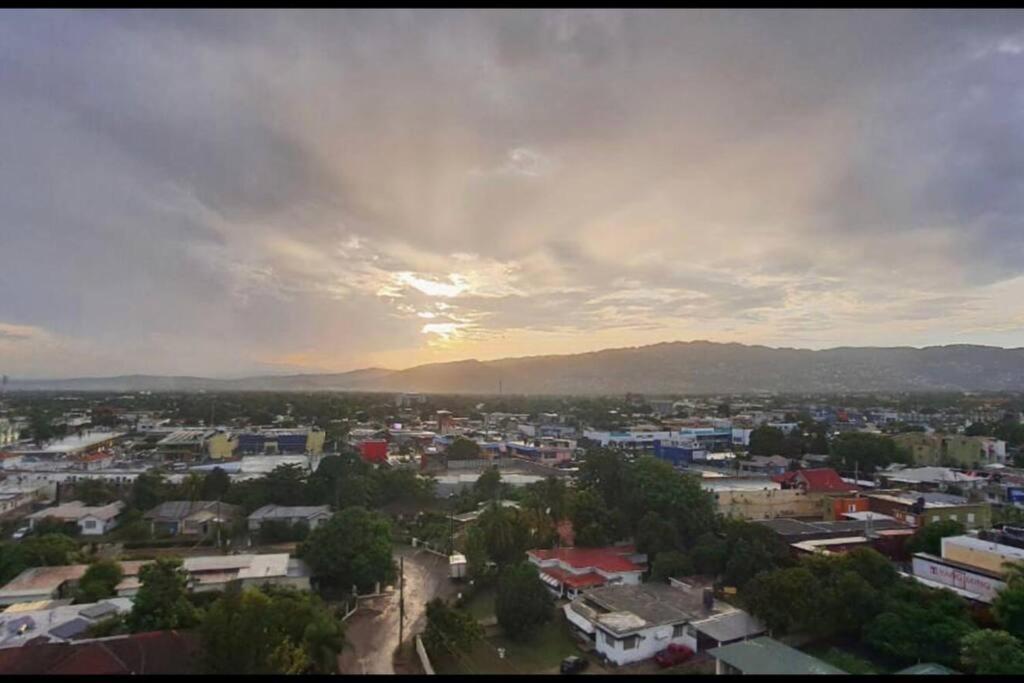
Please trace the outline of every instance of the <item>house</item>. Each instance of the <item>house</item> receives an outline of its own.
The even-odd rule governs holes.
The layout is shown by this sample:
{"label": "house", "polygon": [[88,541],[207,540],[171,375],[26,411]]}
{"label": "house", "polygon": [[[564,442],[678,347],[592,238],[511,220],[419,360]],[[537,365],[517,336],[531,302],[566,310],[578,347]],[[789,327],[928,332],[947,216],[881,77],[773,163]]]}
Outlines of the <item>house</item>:
{"label": "house", "polygon": [[[189,576],[189,591],[200,592],[223,590],[230,584],[237,583],[244,587],[267,584],[289,586],[302,590],[309,590],[310,573],[308,567],[299,559],[290,557],[287,553],[274,554],[246,554],[219,556],[188,557],[183,560],[183,569]],[[0,589],[0,606],[36,601],[67,598],[73,595],[75,587],[87,570],[88,564],[28,568]],[[150,560],[120,561],[123,577],[115,589],[118,597],[133,597],[141,586],[140,571]]]}
{"label": "house", "polygon": [[781,455],[767,456],[754,455],[748,460],[739,462],[739,468],[741,473],[746,473],[759,474],[771,476],[777,476],[786,474],[794,461]]}
{"label": "house", "polygon": [[283,522],[289,525],[304,523],[312,530],[329,519],[333,515],[328,505],[314,506],[280,506],[271,504],[261,507],[248,516],[248,527],[250,531],[258,531],[265,521],[274,521]]}
{"label": "house", "polygon": [[171,631],[160,631],[89,640],[71,644],[61,643],[46,643],[0,650],[0,675],[103,675],[158,674],[185,675],[197,673],[195,666],[201,654],[198,636],[194,633]]}
{"label": "house", "polygon": [[540,578],[557,597],[575,598],[581,590],[611,584],[635,585],[640,583],[642,574],[647,570],[646,555],[638,553],[634,545],[624,545],[599,548],[561,548],[528,550],[528,560],[539,568]]}
{"label": "house", "polygon": [[145,513],[144,518],[150,521],[154,532],[160,531],[174,535],[208,534],[217,524],[229,524],[241,515],[241,509],[237,506],[217,501],[167,501]]}
{"label": "house", "polygon": [[832,494],[850,492],[858,490],[856,486],[843,481],[839,474],[833,468],[817,468],[796,470],[772,477],[772,480],[780,484],[783,489],[801,489],[808,493]]}
{"label": "house", "polygon": [[82,638],[91,626],[108,617],[118,614],[124,615],[131,611],[133,600],[126,598],[112,598],[97,603],[77,604],[63,604],[67,601],[45,601],[12,605],[0,614],[0,648],[21,647],[31,641],[35,644],[39,642],[64,642]]}
{"label": "house", "polygon": [[716,661],[716,675],[735,674],[760,675],[830,675],[847,673],[821,660],[786,645],[767,636],[750,639],[710,650],[708,654]]}
{"label": "house", "polygon": [[82,535],[102,535],[107,533],[116,526],[118,518],[126,505],[121,500],[104,506],[86,506],[82,501],[71,501],[67,503],[37,511],[27,517],[30,528],[34,529],[39,522],[45,519],[55,519],[67,523],[76,523]]}
{"label": "house", "polygon": [[598,654],[618,666],[641,661],[652,657],[672,644],[683,645],[696,652],[724,641],[731,642],[765,632],[764,626],[754,618],[742,611],[714,600],[710,590],[692,591],[660,583],[610,585],[586,591],[563,607],[566,618],[576,631],[593,643]]}

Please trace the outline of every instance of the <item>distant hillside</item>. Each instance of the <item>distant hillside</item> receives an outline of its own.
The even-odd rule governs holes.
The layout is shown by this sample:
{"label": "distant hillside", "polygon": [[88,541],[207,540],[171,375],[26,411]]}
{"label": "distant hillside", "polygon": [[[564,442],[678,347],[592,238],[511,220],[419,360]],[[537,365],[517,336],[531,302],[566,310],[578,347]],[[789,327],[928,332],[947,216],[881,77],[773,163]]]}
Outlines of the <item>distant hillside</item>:
{"label": "distant hillside", "polygon": [[843,347],[818,351],[697,341],[667,343],[570,355],[514,358],[483,362],[474,360],[422,365],[404,370],[367,369],[335,374],[316,374],[221,380],[192,377],[131,376],[37,381],[11,380],[9,390],[176,391],[221,391],[244,390],[289,391],[338,390],[485,394],[502,392],[522,394],[578,394],[794,392],[942,391],[1024,390],[1024,350],[968,345],[880,348]]}

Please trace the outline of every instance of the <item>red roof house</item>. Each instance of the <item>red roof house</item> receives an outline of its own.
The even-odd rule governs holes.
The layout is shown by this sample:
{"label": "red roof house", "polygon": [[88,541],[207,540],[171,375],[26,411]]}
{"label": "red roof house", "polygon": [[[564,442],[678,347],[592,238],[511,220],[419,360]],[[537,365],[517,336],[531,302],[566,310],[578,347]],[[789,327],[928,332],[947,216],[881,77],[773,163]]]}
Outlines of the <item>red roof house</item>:
{"label": "red roof house", "polygon": [[527,554],[530,561],[539,568],[540,577],[557,596],[573,598],[582,590],[609,584],[640,584],[643,572],[647,570],[646,555],[638,553],[634,545],[624,545],[599,548],[563,548],[530,550]]}
{"label": "red roof house", "polygon": [[796,470],[772,477],[773,481],[781,484],[783,489],[790,489],[801,488],[809,493],[840,493],[856,491],[857,486],[844,482],[837,472],[831,468],[817,468]]}
{"label": "red roof house", "polygon": [[200,652],[196,635],[174,631],[160,631],[92,640],[76,643],[59,643],[27,644],[21,647],[0,649],[0,675],[101,675],[168,674],[185,675],[198,673],[194,667]]}

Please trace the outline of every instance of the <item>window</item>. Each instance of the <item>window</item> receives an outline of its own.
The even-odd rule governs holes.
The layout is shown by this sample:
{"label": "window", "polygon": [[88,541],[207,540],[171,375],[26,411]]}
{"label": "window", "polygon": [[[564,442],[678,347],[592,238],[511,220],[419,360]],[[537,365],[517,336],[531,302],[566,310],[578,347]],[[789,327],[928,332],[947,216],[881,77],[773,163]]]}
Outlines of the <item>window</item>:
{"label": "window", "polygon": [[683,636],[685,632],[685,624],[677,624],[673,626],[673,631],[672,638],[679,638]]}
{"label": "window", "polygon": [[975,521],[975,514],[973,513],[967,513],[967,522],[970,523],[974,523]]}
{"label": "window", "polygon": [[934,522],[938,522],[940,521],[940,517],[937,515],[932,515],[931,521]]}
{"label": "window", "polygon": [[83,524],[84,528],[89,529],[94,529],[96,526],[96,522],[93,520],[86,520]]}
{"label": "window", "polygon": [[957,515],[955,514],[951,514],[950,516],[950,520],[955,521],[957,521]]}
{"label": "window", "polygon": [[631,636],[626,638],[622,640],[624,649],[628,650],[636,648],[638,644],[639,638],[638,636]]}

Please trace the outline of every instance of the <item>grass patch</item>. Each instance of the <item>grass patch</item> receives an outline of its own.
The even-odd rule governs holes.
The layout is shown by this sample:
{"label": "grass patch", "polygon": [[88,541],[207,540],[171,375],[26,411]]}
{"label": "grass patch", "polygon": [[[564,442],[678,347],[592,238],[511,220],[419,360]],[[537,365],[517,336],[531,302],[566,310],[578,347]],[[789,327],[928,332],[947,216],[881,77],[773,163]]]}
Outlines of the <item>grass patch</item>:
{"label": "grass patch", "polygon": [[[538,629],[527,641],[513,641],[502,635],[492,636],[479,643],[468,653],[461,653],[457,656],[449,654],[434,658],[434,669],[440,674],[533,674],[557,671],[562,659],[570,655],[583,656],[569,630],[569,625],[559,613],[552,620]],[[498,648],[505,648],[504,660],[498,656]]]}
{"label": "grass patch", "polygon": [[882,665],[862,653],[852,651],[848,649],[832,645],[819,645],[803,649],[806,653],[818,658],[833,666],[851,674],[862,675],[877,675],[891,673],[888,667]]}
{"label": "grass patch", "polygon": [[486,588],[478,591],[461,609],[469,614],[479,621],[485,619],[491,618],[495,616],[495,607],[496,591],[492,588]]}

